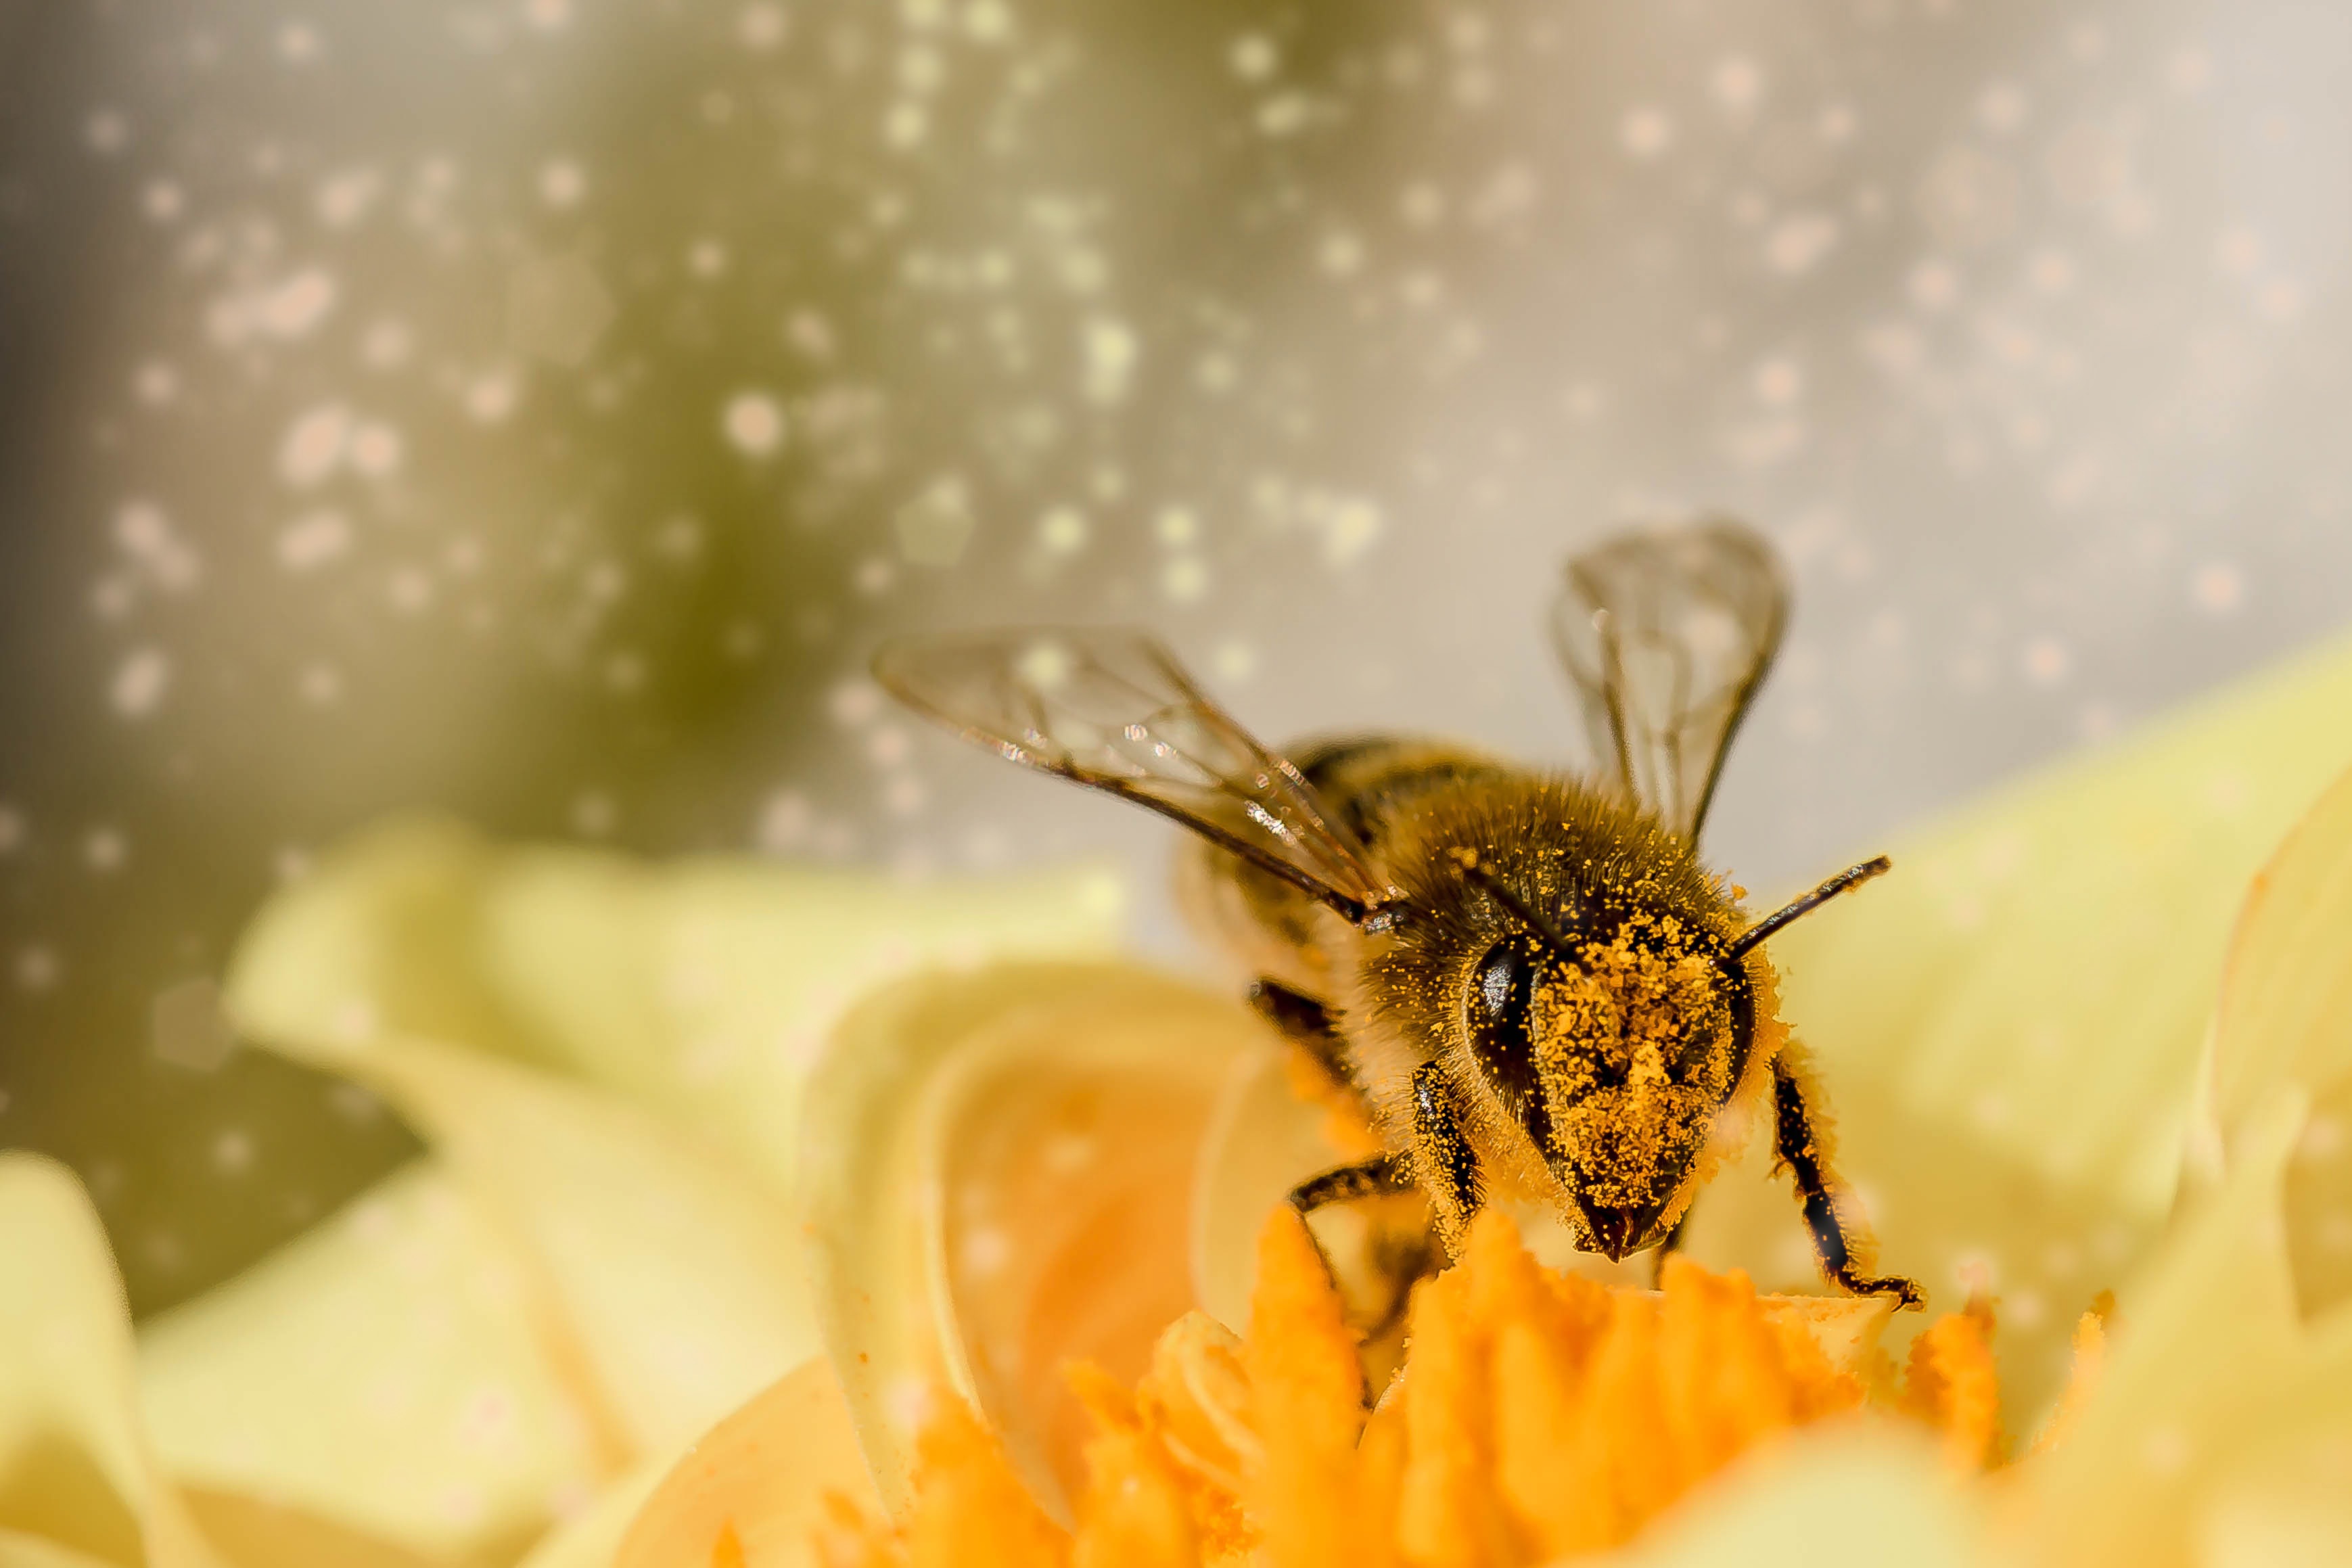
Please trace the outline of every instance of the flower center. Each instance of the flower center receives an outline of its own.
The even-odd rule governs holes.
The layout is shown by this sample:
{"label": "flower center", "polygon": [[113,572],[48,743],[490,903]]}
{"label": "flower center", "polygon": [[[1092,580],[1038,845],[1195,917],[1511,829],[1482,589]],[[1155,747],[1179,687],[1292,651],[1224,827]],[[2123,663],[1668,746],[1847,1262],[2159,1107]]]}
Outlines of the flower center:
{"label": "flower center", "polygon": [[[970,1563],[1042,1568],[1203,1568],[1246,1560],[1288,1568],[1327,1564],[1532,1564],[1615,1547],[1742,1455],[1797,1428],[1838,1416],[1927,1427],[1958,1473],[1980,1473],[2003,1460],[1989,1307],[1945,1316],[1920,1334],[1899,1377],[1874,1342],[1889,1311],[1883,1299],[1759,1297],[1743,1273],[1715,1275],[1680,1257],[1667,1260],[1660,1292],[1612,1289],[1538,1265],[1499,1211],[1479,1216],[1458,1264],[1415,1290],[1405,1368],[1368,1413],[1354,1337],[1313,1240],[1286,1209],[1265,1231],[1249,1334],[1243,1340],[1196,1312],[1170,1328],[1132,1390],[1091,1367],[1074,1368],[1072,1380],[1095,1425],[1071,1531],[1051,1522],[1016,1480],[994,1438],[952,1397],[924,1437],[915,1510],[895,1531],[845,1514],[819,1555],[836,1568]],[[2095,1350],[2096,1319],[2085,1319],[2084,1349]]]}

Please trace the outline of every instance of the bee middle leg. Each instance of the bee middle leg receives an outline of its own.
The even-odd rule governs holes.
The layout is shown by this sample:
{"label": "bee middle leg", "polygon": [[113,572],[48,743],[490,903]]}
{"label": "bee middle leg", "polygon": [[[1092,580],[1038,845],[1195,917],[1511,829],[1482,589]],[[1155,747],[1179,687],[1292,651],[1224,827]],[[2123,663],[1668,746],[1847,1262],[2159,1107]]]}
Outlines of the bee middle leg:
{"label": "bee middle leg", "polygon": [[1791,1173],[1822,1270],[1835,1283],[1853,1295],[1895,1294],[1906,1308],[1920,1306],[1926,1298],[1917,1283],[1905,1277],[1864,1275],[1854,1267],[1855,1238],[1849,1234],[1833,1201],[1836,1179],[1829,1168],[1799,1074],[1786,1060],[1776,1060],[1773,1067],[1777,1157]]}
{"label": "bee middle leg", "polygon": [[[1360,1336],[1359,1354],[1366,1394],[1385,1387],[1402,1361],[1406,1314],[1413,1287],[1437,1262],[1435,1239],[1425,1215],[1400,1224],[1394,1213],[1383,1216],[1378,1207],[1365,1216],[1370,1226],[1353,1246],[1341,1247],[1351,1265],[1343,1272],[1324,1237],[1309,1231],[1332,1286],[1341,1298],[1346,1320]],[[1303,1218],[1321,1209],[1417,1194],[1419,1189],[1405,1158],[1385,1155],[1321,1173],[1293,1188],[1288,1202]]]}

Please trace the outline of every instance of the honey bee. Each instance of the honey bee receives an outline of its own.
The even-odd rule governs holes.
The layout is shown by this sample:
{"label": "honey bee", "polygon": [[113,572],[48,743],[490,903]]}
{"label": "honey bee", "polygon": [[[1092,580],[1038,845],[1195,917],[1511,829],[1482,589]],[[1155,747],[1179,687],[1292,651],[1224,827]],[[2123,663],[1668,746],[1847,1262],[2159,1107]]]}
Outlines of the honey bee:
{"label": "honey bee", "polygon": [[1778,1165],[1789,1171],[1824,1276],[1849,1292],[1923,1300],[1911,1279],[1866,1273],[1864,1242],[1843,1210],[1806,1078],[1791,1057],[1764,943],[1785,925],[1890,868],[1884,857],[1853,867],[1759,921],[1697,856],[1697,842],[1727,749],[1780,645],[1790,591],[1771,548],[1741,524],[1713,520],[1621,534],[1568,561],[1551,624],[1598,764],[1590,774],[1530,770],[1450,743],[1370,735],[1270,752],[1212,701],[1159,644],[1132,630],[1034,630],[901,639],[877,653],[875,676],[898,700],[1013,762],[1058,774],[1171,816],[1199,837],[1181,878],[1194,912],[1256,973],[1253,1003],[1358,1100],[1383,1152],[1305,1182],[1291,1195],[1298,1211],[1420,1189],[1449,1256],[1482,1204],[1539,1202],[1558,1213],[1582,1248],[1612,1258],[1677,1243],[1721,1121],[1769,1103]]}

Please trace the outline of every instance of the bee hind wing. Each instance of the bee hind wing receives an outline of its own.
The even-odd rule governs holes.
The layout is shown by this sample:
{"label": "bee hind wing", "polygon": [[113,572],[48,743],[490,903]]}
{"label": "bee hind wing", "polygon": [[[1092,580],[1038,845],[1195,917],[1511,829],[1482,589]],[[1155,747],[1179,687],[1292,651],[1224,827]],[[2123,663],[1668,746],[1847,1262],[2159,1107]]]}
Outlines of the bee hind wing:
{"label": "bee hind wing", "polygon": [[1066,777],[1154,809],[1355,917],[1392,896],[1372,869],[1363,848],[1293,765],[1261,744],[1204,694],[1168,652],[1150,637],[1123,628],[984,632],[898,639],[878,650],[873,667],[876,679],[901,701],[1011,761]]}
{"label": "bee hind wing", "polygon": [[1688,838],[1695,838],[1705,817],[1727,746],[1777,651],[1785,625],[1790,590],[1779,558],[1766,540],[1736,521],[1710,520],[1622,534],[1569,560],[1551,620],[1555,646],[1578,691],[1585,727],[1604,780]]}

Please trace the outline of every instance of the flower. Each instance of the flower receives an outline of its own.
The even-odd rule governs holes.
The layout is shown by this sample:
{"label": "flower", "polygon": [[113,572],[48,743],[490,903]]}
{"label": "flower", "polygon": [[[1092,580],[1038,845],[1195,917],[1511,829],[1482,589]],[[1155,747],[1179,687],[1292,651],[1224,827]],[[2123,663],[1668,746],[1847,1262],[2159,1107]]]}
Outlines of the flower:
{"label": "flower", "polygon": [[[1166,1423],[1191,1413],[1270,1451],[1260,1394],[1317,1359],[1267,1356],[1247,1310],[1252,1289],[1289,1290],[1265,1321],[1297,1331],[1327,1312],[1260,1232],[1286,1183],[1328,1155],[1257,1024],[1227,995],[1111,960],[1117,888],[1095,872],[1024,883],[900,889],[874,878],[715,863],[655,871],[593,853],[491,848],[453,828],[400,824],[331,856],[257,919],[239,951],[227,995],[247,1037],[374,1087],[426,1135],[433,1153],[220,1291],[143,1327],[135,1344],[88,1203],[54,1165],[0,1161],[0,1542],[34,1542],[42,1562],[486,1563],[805,1563],[815,1541],[838,1554],[898,1549],[892,1529],[944,1476],[979,1505],[1024,1517],[1044,1552],[1086,1499],[1089,1468],[1146,1479]],[[1676,1460],[1672,1500],[1622,1550],[1643,1563],[1769,1562],[1821,1553],[1829,1521],[1879,1557],[1938,1563],[2335,1562],[2352,1552],[2339,1456],[2352,1440],[2352,648],[2332,648],[2104,754],[2004,793],[1896,851],[1899,874],[1777,943],[1787,1014],[1807,1039],[1839,1116],[1843,1162],[1894,1267],[1923,1277],[1943,1309],[1984,1296],[2006,1427],[1990,1473],[1950,1479],[1956,1432],[1982,1452],[1984,1361],[1965,1325],[1920,1353],[1915,1314],[1885,1327],[1895,1362],[1944,1367],[1907,1386],[1934,1420],[1906,1416],[1859,1361],[1804,1363],[1802,1343],[1771,1328],[1790,1411],[1829,1415],[1851,1389],[1892,1413],[1818,1420],[1724,1457],[1720,1473]],[[1666,1305],[1645,1310],[1602,1279],[1542,1289],[1694,1320],[1757,1330],[1734,1268],[1762,1294],[1817,1291],[1785,1188],[1748,1152],[1704,1197]],[[2112,1286],[2115,1329],[2045,1449],[2078,1314]],[[1492,1366],[1527,1325],[1465,1310],[1457,1363]],[[1429,1318],[1397,1410],[1408,1471],[1416,1420],[1410,1389],[1444,1387]],[[1477,1251],[1506,1279],[1542,1278],[1491,1224]],[[1445,1424],[1424,1409],[1424,1458],[1454,1463]],[[1131,1523],[1170,1500],[1139,1479]]]}

